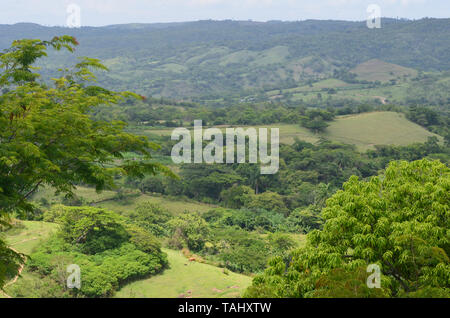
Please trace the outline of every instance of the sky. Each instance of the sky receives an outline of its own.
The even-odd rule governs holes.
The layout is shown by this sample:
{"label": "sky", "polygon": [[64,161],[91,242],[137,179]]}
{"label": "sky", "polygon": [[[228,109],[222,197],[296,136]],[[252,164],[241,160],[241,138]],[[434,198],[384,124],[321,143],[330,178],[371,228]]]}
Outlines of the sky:
{"label": "sky", "polygon": [[[78,21],[80,26],[98,26],[128,23],[146,23],[191,21],[211,19],[216,20],[223,20],[227,19],[263,21],[274,20],[293,21],[311,19],[355,20],[360,21],[366,20],[370,14],[366,11],[370,4],[379,5],[381,16],[414,19],[425,17],[450,18],[450,0],[0,0],[2,9],[0,11],[0,24],[12,24],[20,22],[30,22],[52,26],[69,26]],[[79,15],[73,19],[79,7]]]}

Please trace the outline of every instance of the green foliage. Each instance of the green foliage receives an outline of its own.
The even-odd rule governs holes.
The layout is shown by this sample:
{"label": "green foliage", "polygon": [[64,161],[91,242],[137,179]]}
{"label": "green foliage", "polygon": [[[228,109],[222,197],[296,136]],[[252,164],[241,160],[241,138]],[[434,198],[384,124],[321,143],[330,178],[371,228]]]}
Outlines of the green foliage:
{"label": "green foliage", "polygon": [[269,234],[268,240],[270,244],[270,246],[273,252],[272,253],[273,256],[281,256],[285,258],[288,256],[288,252],[292,249],[297,246],[297,244],[292,237],[285,233],[275,232],[277,233],[273,233]]}
{"label": "green foliage", "polygon": [[171,217],[170,213],[159,205],[151,202],[144,202],[139,204],[136,209],[126,214],[130,221],[138,226],[143,228],[149,232],[157,236],[165,236],[169,234],[169,231],[166,225],[166,223]]}
{"label": "green foliage", "polygon": [[230,227],[228,228],[216,228],[213,234],[212,240],[217,243],[219,251],[218,252],[218,257],[225,267],[235,272],[244,273],[254,273],[263,270],[266,264],[268,255],[260,251],[268,251],[268,246],[267,242],[256,234],[239,229]]}
{"label": "green foliage", "polygon": [[214,209],[202,214],[202,216],[212,227],[223,227],[227,226],[240,228],[247,231],[251,231],[260,230],[273,232],[274,231],[284,229],[285,217],[277,211],[260,209],[250,210],[243,208],[239,210],[234,210],[219,208],[218,209]]}
{"label": "green foliage", "polygon": [[[73,296],[102,297],[113,295],[116,290],[125,283],[131,280],[158,273],[167,266],[167,257],[161,250],[161,246],[156,237],[144,229],[132,224],[123,224],[123,219],[118,215],[110,211],[88,207],[72,207],[56,206],[46,217],[52,219],[61,224],[60,230],[33,253],[28,264],[29,269],[51,279],[53,283],[49,282],[53,289],[61,291],[54,297]],[[65,281],[67,273],[65,268],[70,264],[78,264],[81,270],[82,280],[82,286],[80,290],[67,291]]]}
{"label": "green foliage", "polygon": [[245,204],[244,204],[246,208],[253,210],[260,209],[265,209],[269,211],[274,211],[278,213],[286,215],[288,211],[283,200],[282,196],[275,192],[267,191],[260,194],[248,196],[245,200],[246,200]]}
{"label": "green foliage", "polygon": [[302,117],[301,116],[300,122],[302,126],[311,130],[315,133],[323,132],[329,125],[327,122],[333,120],[334,116],[333,114],[327,111],[323,111],[318,109],[311,109],[313,110],[308,110],[305,115],[307,115]]}
{"label": "green foliage", "polygon": [[[273,297],[308,297],[334,295],[339,291],[338,285],[350,283],[358,277],[349,277],[349,273],[369,264],[378,264],[381,268],[383,294],[395,296],[434,294],[447,296],[450,282],[449,241],[449,217],[450,169],[438,161],[420,160],[409,163],[404,161],[392,162],[381,176],[373,177],[368,181],[361,181],[355,176],[351,177],[342,190],[333,195],[327,202],[327,207],[321,212],[325,222],[322,230],[315,230],[309,233],[307,246],[292,253],[292,261],[286,265],[281,258],[274,258],[264,274],[254,279],[253,286],[248,292],[248,296],[266,296],[269,289]],[[363,290],[360,295],[372,296]],[[317,283],[321,282],[320,288],[316,290]],[[338,269],[342,272],[331,272]],[[356,285],[363,287],[361,282]]]}
{"label": "green foliage", "polygon": [[244,206],[246,202],[247,198],[254,191],[250,187],[246,186],[233,185],[233,186],[229,188],[224,190],[220,193],[220,197],[225,207],[236,209],[238,209]]}
{"label": "green foliage", "polygon": [[170,227],[173,234],[173,239],[181,240],[181,244],[189,248],[190,250],[197,251],[201,250],[206,242],[210,232],[208,225],[204,219],[200,216],[196,214],[182,214],[168,221],[167,224]]}
{"label": "green foliage", "polygon": [[334,269],[320,277],[316,282],[315,289],[311,294],[311,298],[382,298],[390,296],[390,291],[386,288],[369,288],[367,285],[367,272],[365,266],[350,270],[339,268]]}
{"label": "green foliage", "polygon": [[82,252],[88,254],[95,254],[110,249],[118,247],[124,242],[128,240],[128,235],[123,225],[121,224],[122,220],[118,215],[113,212],[101,209],[90,207],[66,207],[64,213],[55,221],[61,224],[62,228],[61,234],[63,239],[69,243],[79,247]]}
{"label": "green foliage", "polygon": [[143,229],[137,226],[131,225],[127,225],[126,228],[127,231],[130,236],[129,241],[134,245],[140,250],[148,254],[155,254],[160,253],[161,249],[161,245],[155,236]]}
{"label": "green foliage", "polygon": [[204,196],[216,199],[218,199],[222,190],[229,187],[243,179],[240,176],[230,168],[222,165],[200,164],[187,164],[183,166],[180,175],[183,179],[185,193],[190,196],[196,198],[201,198]]}
{"label": "green foliage", "polygon": [[[150,142],[144,137],[138,137],[123,131],[125,124],[120,122],[93,121],[88,115],[95,107],[119,102],[124,97],[139,97],[131,93],[117,93],[105,89],[86,87],[86,83],[96,79],[91,69],[106,69],[97,59],[83,58],[71,69],[62,69],[62,77],[54,78],[51,86],[37,81],[40,76],[33,64],[46,55],[48,46],[58,50],[65,48],[71,52],[78,43],[75,38],[68,36],[59,36],[50,41],[30,40],[26,39],[14,41],[11,48],[0,54],[0,86],[2,93],[0,100],[0,214],[9,213],[13,211],[31,211],[32,207],[27,200],[41,185],[50,185],[58,192],[63,192],[72,195],[75,183],[82,182],[93,185],[99,190],[114,186],[114,175],[121,174],[141,177],[146,173],[154,174],[158,171],[169,173],[168,169],[157,163],[143,162],[138,163],[123,158],[122,152],[136,152],[150,159],[149,149],[155,149],[156,145]],[[2,283],[5,277],[0,277]]]}
{"label": "green foliage", "polygon": [[302,232],[307,233],[312,230],[321,228],[323,221],[320,215],[320,211],[316,210],[318,209],[313,206],[311,206],[305,209],[298,208],[293,211],[289,216],[286,221],[286,227],[288,231],[295,232]]}
{"label": "green foliage", "polygon": [[11,278],[16,274],[18,269],[19,269],[20,265],[23,261],[23,256],[20,254],[14,251],[7,246],[3,240],[0,240],[0,285],[2,288],[9,278]]}
{"label": "green foliage", "polygon": [[[83,45],[83,54],[104,59],[114,74],[103,73],[100,78],[102,85],[112,89],[132,89],[146,95],[186,98],[220,104],[230,104],[230,100],[258,99],[260,90],[265,90],[296,87],[299,81],[306,83],[326,74],[332,75],[336,69],[342,72],[335,75],[349,81],[353,79],[341,74],[359,64],[375,58],[413,68],[427,71],[436,70],[446,70],[450,68],[448,58],[449,44],[448,19],[424,19],[412,21],[402,21],[395,19],[382,19],[383,28],[375,35],[363,22],[337,21],[324,21],[272,22],[267,23],[235,21],[200,21],[180,24],[140,25],[125,25],[99,28],[94,32],[90,29],[81,29],[76,32],[79,40]],[[18,24],[13,26],[2,26],[0,30],[3,35],[0,41],[0,47],[5,48],[13,39],[25,37],[32,33],[46,39],[56,33],[63,34],[67,29]],[[54,54],[44,70],[48,77],[54,76],[55,65],[68,65],[71,57],[63,54]],[[387,51],[380,48],[391,48]]]}

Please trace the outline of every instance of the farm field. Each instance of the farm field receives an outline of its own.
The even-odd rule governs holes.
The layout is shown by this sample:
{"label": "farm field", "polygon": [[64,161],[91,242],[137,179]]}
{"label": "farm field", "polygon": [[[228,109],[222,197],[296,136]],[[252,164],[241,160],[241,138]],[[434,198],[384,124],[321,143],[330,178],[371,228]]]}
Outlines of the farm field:
{"label": "farm field", "polygon": [[339,117],[336,121],[332,122],[326,131],[325,136],[332,140],[344,143],[353,144],[360,150],[366,150],[371,148],[375,145],[406,145],[418,142],[425,142],[428,137],[435,136],[442,140],[439,136],[428,131],[422,127],[406,119],[404,114],[392,112],[373,112]]}
{"label": "farm field", "polygon": [[[428,131],[422,127],[406,119],[402,113],[387,112],[375,112],[352,115],[338,116],[322,134],[315,134],[305,128],[295,124],[276,124],[256,126],[251,126],[256,128],[260,127],[275,128],[280,128],[280,143],[292,144],[296,138],[312,143],[317,142],[321,136],[330,140],[355,145],[359,151],[363,151],[373,148],[373,146],[378,144],[406,145],[417,142],[425,142],[428,137],[435,136],[442,140],[439,136]],[[147,129],[142,132],[146,133],[151,133],[163,136],[169,136],[174,129]],[[224,126],[219,127],[224,131]]]}
{"label": "farm field", "polygon": [[251,284],[251,277],[231,272],[225,274],[222,269],[211,265],[195,262],[191,262],[179,251],[164,249],[168,256],[170,268],[165,270],[161,275],[154,276],[148,279],[136,281],[125,286],[116,293],[116,297],[123,298],[133,298],[137,297],[150,298],[225,298],[223,297],[232,298],[239,297],[244,290]]}
{"label": "farm field", "polygon": [[[107,190],[97,193],[94,188],[78,186],[75,194],[79,197],[85,200],[87,204],[97,207],[109,209],[116,212],[121,213],[135,209],[140,203],[149,202],[159,204],[167,210],[175,215],[185,211],[192,212],[206,212],[215,206],[190,200],[175,199],[159,195],[141,194],[137,196],[128,196],[125,200],[117,201],[113,199],[117,192]],[[36,193],[33,198],[34,201],[38,201],[42,198],[53,198],[50,200],[52,204],[61,203],[63,199],[63,195],[55,196],[54,194],[54,190],[47,188],[43,188]]]}
{"label": "farm field", "polygon": [[357,79],[361,80],[374,81],[386,82],[392,79],[400,77],[412,77],[416,76],[418,72],[413,69],[390,63],[385,62],[377,59],[373,59],[360,64],[350,71],[351,72],[357,74]]}

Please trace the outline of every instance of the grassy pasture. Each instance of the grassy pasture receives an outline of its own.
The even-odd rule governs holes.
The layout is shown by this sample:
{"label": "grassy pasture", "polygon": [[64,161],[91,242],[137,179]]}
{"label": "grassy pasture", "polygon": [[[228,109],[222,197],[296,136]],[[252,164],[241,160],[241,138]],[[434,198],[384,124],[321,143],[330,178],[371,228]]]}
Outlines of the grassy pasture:
{"label": "grassy pasture", "polygon": [[251,283],[251,277],[231,272],[225,274],[222,269],[211,265],[194,262],[189,262],[187,258],[179,251],[164,249],[168,256],[170,267],[161,274],[148,279],[136,281],[125,286],[116,293],[116,297],[123,298],[132,298],[136,297],[149,298],[162,298],[166,297],[171,298],[221,298],[228,297],[232,298],[239,297],[242,293]]}
{"label": "grassy pasture", "polygon": [[152,196],[147,194],[143,194],[135,198],[132,198],[124,203],[120,203],[115,201],[105,201],[94,206],[108,209],[119,213],[123,213],[134,209],[141,203],[146,202],[150,202],[155,203],[160,205],[174,215],[182,213],[186,211],[191,212],[207,212],[215,206],[211,205],[192,201],[186,201],[173,199],[162,196]]}
{"label": "grassy pasture", "polygon": [[39,245],[39,243],[48,238],[51,234],[57,230],[58,225],[54,223],[43,222],[37,221],[20,221],[24,228],[11,229],[10,231],[6,232],[6,240],[9,245],[18,251],[25,254],[30,254],[35,246]]}
{"label": "grassy pasture", "polygon": [[[254,126],[253,127],[280,128],[280,143],[292,144],[296,138],[313,143],[317,141],[322,136],[330,140],[355,145],[361,152],[371,148],[375,145],[380,144],[407,145],[416,142],[425,142],[429,136],[437,136],[418,125],[406,119],[404,115],[396,112],[372,112],[346,116],[338,116],[330,125],[323,134],[315,134],[307,129],[295,124],[277,124]],[[171,134],[172,129],[148,129],[143,132],[166,136]],[[224,131],[227,126],[218,126]]]}
{"label": "grassy pasture", "polygon": [[[30,255],[34,248],[44,241],[53,233],[57,230],[58,225],[53,223],[34,221],[20,221],[23,227],[13,228],[5,234],[6,242],[17,251],[26,255]],[[14,284],[19,284],[23,280],[39,280],[39,276],[31,272],[29,272],[25,262],[25,266],[21,274]],[[4,289],[6,293],[12,297],[18,296],[14,294],[13,284],[7,285]],[[0,298],[6,297],[5,294],[0,291]]]}
{"label": "grassy pasture", "polygon": [[386,82],[392,79],[405,76],[410,77],[416,76],[418,72],[416,70],[398,65],[390,63],[385,62],[377,59],[373,59],[360,64],[350,71],[357,75],[357,79],[361,80],[374,81]]}
{"label": "grassy pasture", "polygon": [[[213,205],[187,200],[177,199],[169,197],[157,195],[143,194],[136,196],[131,196],[125,200],[121,201],[113,200],[117,192],[112,191],[102,191],[101,193],[97,193],[94,188],[78,186],[75,192],[77,196],[82,198],[86,201],[86,205],[90,205],[108,209],[116,212],[121,213],[135,209],[140,203],[147,202],[151,202],[159,204],[173,214],[183,213],[184,211],[195,212],[206,212],[215,206]],[[52,204],[61,203],[64,195],[55,196],[54,191],[50,188],[43,188],[34,195],[33,200],[38,201],[44,197]]]}
{"label": "grassy pasture", "polygon": [[407,145],[416,142],[425,142],[429,136],[437,136],[418,125],[406,119],[404,114],[392,112],[374,112],[355,115],[345,116],[341,116],[328,127],[326,131],[325,136],[332,140],[349,144],[353,144],[360,150],[367,150],[378,144],[383,145]]}

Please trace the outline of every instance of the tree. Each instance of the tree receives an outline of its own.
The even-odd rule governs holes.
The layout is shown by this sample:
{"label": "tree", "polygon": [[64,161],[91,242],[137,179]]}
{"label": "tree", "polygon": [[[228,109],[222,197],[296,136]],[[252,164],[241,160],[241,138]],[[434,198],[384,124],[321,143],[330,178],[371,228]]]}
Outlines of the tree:
{"label": "tree", "polygon": [[324,131],[330,125],[326,122],[334,120],[334,114],[330,113],[330,112],[317,109],[313,109],[306,112],[306,116],[302,116],[300,119],[300,125],[311,130],[315,133],[319,133]]}
{"label": "tree", "polygon": [[220,195],[220,197],[223,202],[224,206],[229,208],[238,209],[244,206],[246,197],[247,197],[254,192],[253,191],[250,187],[242,185],[233,185],[233,186],[229,188],[222,191]]}
{"label": "tree", "polygon": [[90,254],[95,254],[110,249],[116,248],[129,239],[129,236],[123,224],[121,217],[115,213],[107,210],[90,207],[65,207],[62,215],[54,221],[61,224],[61,237],[68,243],[78,246],[83,253]]}
{"label": "tree", "polygon": [[[72,195],[76,184],[81,182],[95,186],[97,190],[114,187],[114,176],[120,174],[141,177],[146,173],[151,174],[161,171],[170,174],[169,170],[160,164],[147,161],[138,162],[126,159],[121,154],[125,152],[134,152],[144,156],[144,159],[151,159],[149,149],[156,149],[157,145],[148,141],[146,137],[132,135],[123,131],[125,123],[115,122],[93,121],[90,117],[90,112],[98,106],[117,103],[124,98],[140,98],[131,92],[117,93],[89,84],[96,79],[91,70],[107,70],[98,60],[83,57],[72,69],[67,68],[63,70],[60,78],[52,79],[52,85],[39,81],[40,75],[32,65],[39,59],[46,56],[48,47],[58,50],[64,48],[72,52],[78,44],[75,38],[68,36],[54,37],[51,41],[27,40],[14,41],[12,47],[0,54],[0,89],[4,92],[0,97],[0,215],[4,220],[13,211],[29,211],[33,207],[27,200],[40,187],[45,185],[53,187],[56,191]],[[0,274],[0,286],[4,277],[2,268]],[[7,262],[2,260],[1,266]]]}
{"label": "tree", "polygon": [[[397,161],[391,162],[383,175],[373,177],[368,181],[361,181],[354,175],[344,185],[343,189],[332,196],[327,202],[327,207],[322,210],[322,216],[325,222],[322,230],[315,230],[309,233],[306,246],[292,253],[292,262],[287,264],[280,258],[272,259],[266,273],[255,278],[247,296],[267,295],[270,290],[273,297],[312,297],[317,294],[316,285],[321,282],[320,289],[324,289],[324,282],[329,281],[334,285],[336,274],[331,271],[340,270],[348,279],[348,273],[371,264],[377,264],[381,270],[381,283],[384,295],[399,296],[409,296],[432,295],[449,297],[450,277],[450,264],[448,256],[450,252],[450,211],[449,207],[450,179],[450,169],[440,162],[423,159],[415,162]],[[333,290],[332,285],[325,289]]]}
{"label": "tree", "polygon": [[173,219],[169,220],[167,223],[172,230],[174,234],[177,238],[182,240],[183,245],[194,251],[200,251],[203,247],[208,238],[210,231],[208,224],[202,217],[196,214],[189,214],[185,213],[187,214],[182,214]]}
{"label": "tree", "polygon": [[264,209],[268,211],[274,211],[281,214],[288,215],[289,211],[286,206],[281,195],[275,192],[269,191],[260,194],[254,195],[256,194],[247,195],[245,198],[245,207],[252,210],[259,209]]}
{"label": "tree", "polygon": [[157,204],[150,202],[142,202],[137,206],[135,210],[126,213],[126,215],[131,222],[143,228],[153,234],[157,236],[163,236],[168,235],[168,231],[166,223],[171,217],[170,212],[165,209],[161,206]]}

